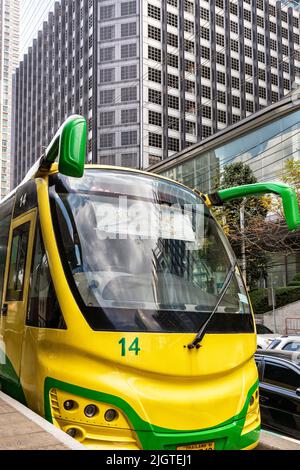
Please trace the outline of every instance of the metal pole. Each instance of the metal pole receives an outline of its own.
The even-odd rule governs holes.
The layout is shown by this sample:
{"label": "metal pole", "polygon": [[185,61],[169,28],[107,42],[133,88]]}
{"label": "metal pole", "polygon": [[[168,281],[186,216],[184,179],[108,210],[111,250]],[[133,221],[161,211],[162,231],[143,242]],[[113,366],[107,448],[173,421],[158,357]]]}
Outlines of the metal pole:
{"label": "metal pole", "polygon": [[242,238],[241,249],[242,270],[242,274],[245,284],[246,285],[247,285],[247,281],[246,270],[247,269],[246,262],[246,257],[245,236],[244,234],[245,230],[245,198],[244,198],[241,204],[240,209],[240,229]]}

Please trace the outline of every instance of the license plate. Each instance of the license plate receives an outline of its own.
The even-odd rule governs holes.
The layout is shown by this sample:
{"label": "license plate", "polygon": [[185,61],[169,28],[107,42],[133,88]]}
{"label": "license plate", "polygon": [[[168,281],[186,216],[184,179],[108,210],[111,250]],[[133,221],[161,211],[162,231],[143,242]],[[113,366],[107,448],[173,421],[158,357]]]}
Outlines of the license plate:
{"label": "license plate", "polygon": [[205,442],[207,443],[189,444],[191,445],[179,446],[178,445],[177,450],[214,450],[215,448],[215,443],[213,442]]}

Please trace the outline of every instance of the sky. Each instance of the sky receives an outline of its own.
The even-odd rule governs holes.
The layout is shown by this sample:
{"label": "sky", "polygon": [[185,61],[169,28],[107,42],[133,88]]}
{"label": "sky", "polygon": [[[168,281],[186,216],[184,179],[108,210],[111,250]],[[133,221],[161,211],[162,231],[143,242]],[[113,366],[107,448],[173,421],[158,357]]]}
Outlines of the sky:
{"label": "sky", "polygon": [[37,35],[37,33],[41,28],[43,21],[47,20],[49,11],[53,11],[55,0],[20,0],[20,60],[27,51],[33,40]]}

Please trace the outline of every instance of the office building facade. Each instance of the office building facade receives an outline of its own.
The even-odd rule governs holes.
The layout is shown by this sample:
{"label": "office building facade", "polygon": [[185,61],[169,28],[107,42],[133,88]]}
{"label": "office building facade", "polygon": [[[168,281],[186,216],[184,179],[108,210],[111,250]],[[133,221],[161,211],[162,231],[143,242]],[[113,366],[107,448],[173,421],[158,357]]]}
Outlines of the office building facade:
{"label": "office building facade", "polygon": [[85,115],[88,120],[88,160],[99,163],[145,168],[170,156],[265,107],[281,99],[298,85],[300,68],[299,12],[279,1],[267,0],[129,0],[62,0],[55,8],[20,64],[15,77],[16,94],[14,101],[16,119],[14,156],[15,160],[14,183],[18,183],[66,117],[74,112]]}
{"label": "office building facade", "polygon": [[11,152],[11,111],[12,89],[12,75],[19,62],[19,0],[0,0],[0,198],[2,198],[10,191],[10,174]]}

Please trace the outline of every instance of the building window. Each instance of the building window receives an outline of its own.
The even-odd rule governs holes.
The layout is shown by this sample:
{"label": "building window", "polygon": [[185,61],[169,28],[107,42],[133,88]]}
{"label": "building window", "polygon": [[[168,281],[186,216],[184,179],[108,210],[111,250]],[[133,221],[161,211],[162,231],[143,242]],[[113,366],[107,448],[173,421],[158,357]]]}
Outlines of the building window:
{"label": "building window", "polygon": [[131,109],[122,109],[121,112],[121,122],[122,124],[135,123],[137,122],[137,109],[135,108]]}
{"label": "building window", "polygon": [[193,101],[189,100],[185,100],[185,111],[186,113],[190,113],[195,114],[196,112],[196,103]]}
{"label": "building window", "polygon": [[178,19],[177,15],[173,14],[174,13],[167,12],[167,23],[172,26],[177,28],[178,26]]}
{"label": "building window", "polygon": [[161,105],[161,92],[156,90],[150,89],[148,91],[148,98],[149,102],[155,103],[156,104]]}
{"label": "building window", "polygon": [[115,6],[113,5],[108,5],[100,7],[100,21],[114,18],[115,16]]}
{"label": "building window", "polygon": [[246,111],[252,113],[254,112],[254,106],[252,101],[246,100]]}
{"label": "building window", "polygon": [[[270,48],[275,51],[277,51],[277,42],[275,40],[271,39],[270,40]],[[282,50],[283,54],[288,55],[288,47],[286,46],[282,45]],[[286,47],[286,51],[284,51],[284,48]]]}
{"label": "building window", "polygon": [[210,59],[210,49],[208,47],[204,46],[200,46],[200,53],[201,57],[208,59]]}
{"label": "building window", "polygon": [[259,79],[265,81],[265,70],[259,68],[258,73]]}
{"label": "building window", "polygon": [[115,146],[115,133],[108,133],[106,134],[100,134],[100,147],[103,148],[111,148]]}
{"label": "building window", "polygon": [[211,127],[203,125],[202,128],[202,136],[203,138],[207,138],[207,137],[211,136],[212,132]]}
{"label": "building window", "polygon": [[194,34],[194,22],[188,21],[190,20],[185,19],[184,22],[184,31]]}
{"label": "building window", "polygon": [[158,83],[161,83],[161,70],[158,70],[154,68],[148,67],[148,80],[151,81]]}
{"label": "building window", "polygon": [[184,10],[189,13],[194,14],[194,4],[190,1],[188,0],[184,0]]}
{"label": "building window", "polygon": [[137,88],[135,87],[127,87],[125,88],[121,88],[121,100],[122,102],[129,101],[136,101],[137,99]]}
{"label": "building window", "polygon": [[137,44],[135,43],[131,43],[129,44],[125,44],[121,46],[121,58],[123,59],[132,57],[136,57],[137,53]]}
{"label": "building window", "polygon": [[216,21],[216,25],[221,27],[222,29],[224,26],[224,17],[218,14],[217,13],[215,17]]}
{"label": "building window", "polygon": [[234,58],[231,58],[231,68],[234,70],[239,71],[239,63],[238,59]]}
{"label": "building window", "polygon": [[100,157],[100,161],[101,165],[115,165],[115,155],[113,154],[109,155],[101,155]]}
{"label": "building window", "polygon": [[114,68],[110,68],[108,69],[104,69],[100,70],[100,83],[113,82],[115,81],[115,70]]}
{"label": "building window", "polygon": [[203,20],[209,21],[209,10],[206,9],[202,7],[200,9],[200,18],[205,19]]}
{"label": "building window", "polygon": [[151,60],[158,61],[156,62],[161,62],[161,50],[156,48],[152,46],[148,46],[148,58]]}
{"label": "building window", "polygon": [[187,134],[196,135],[196,124],[197,123],[186,120],[185,123],[185,131]]}
{"label": "building window", "polygon": [[201,75],[203,78],[210,79],[210,68],[203,65],[201,65]]}
{"label": "building window", "polygon": [[245,82],[246,93],[253,94],[253,83],[248,81]]}
{"label": "building window", "polygon": [[122,166],[129,167],[133,168],[137,166],[137,153],[133,152],[135,153],[130,152],[132,153],[127,153],[121,154],[121,162]]}
{"label": "building window", "polygon": [[277,86],[278,84],[278,79],[277,75],[271,74],[271,82],[272,84]]}
{"label": "building window", "polygon": [[176,96],[172,95],[168,95],[168,107],[171,108],[175,109],[179,109],[179,98]]}
{"label": "building window", "polygon": [[277,92],[273,92],[273,90],[271,94],[272,98],[272,102],[277,102],[278,100],[278,94]]}
{"label": "building window", "polygon": [[148,16],[158,20],[160,21],[161,17],[161,15],[160,8],[157,7],[153,5],[149,4],[148,5]]}
{"label": "building window", "polygon": [[288,79],[284,79],[283,82],[284,89],[285,89],[289,90],[290,88],[290,81]]}
{"label": "building window", "polygon": [[253,68],[251,64],[246,63],[245,66],[245,73],[251,76],[252,76],[253,72]]}
{"label": "building window", "polygon": [[217,101],[221,103],[226,104],[226,96],[225,92],[218,90],[217,93]]}
{"label": "building window", "polygon": [[231,20],[230,23],[230,28],[231,32],[236,33],[234,34],[238,34],[238,24],[235,22]]}
{"label": "building window", "polygon": [[259,97],[265,99],[266,99],[266,89],[263,87],[259,87]]}
{"label": "building window", "polygon": [[249,22],[251,22],[251,12],[245,9],[244,10],[244,19]]}
{"label": "building window", "polygon": [[218,33],[216,33],[216,43],[221,46],[224,46],[224,36],[222,34]]}
{"label": "building window", "polygon": [[184,50],[190,53],[194,53],[194,42],[192,41],[190,41],[186,39],[184,41]]}
{"label": "building window", "polygon": [[225,73],[217,71],[217,82],[225,85]]}
{"label": "building window", "polygon": [[162,135],[155,133],[153,133],[149,132],[149,146],[158,148],[162,148]]}
{"label": "building window", "polygon": [[234,88],[239,90],[240,86],[240,82],[238,77],[236,77],[232,76],[231,80],[232,88]]}
{"label": "building window", "polygon": [[174,88],[178,89],[179,87],[179,77],[175,75],[169,74],[168,75],[168,87]]}
{"label": "building window", "polygon": [[195,63],[192,61],[186,59],[185,62],[185,68],[186,72],[191,73],[195,73]]}
{"label": "building window", "polygon": [[204,118],[211,119],[211,107],[207,106],[201,106],[202,111],[202,115]]}
{"label": "building window", "polygon": [[217,52],[216,55],[216,59],[217,63],[221,65],[225,65],[225,55],[220,52]]}
{"label": "building window", "polygon": [[100,124],[101,126],[105,126],[114,125],[115,123],[115,111],[110,111],[106,112],[100,112]]}
{"label": "building window", "polygon": [[149,124],[161,127],[162,125],[162,117],[161,113],[160,113],[153,111],[149,110],[148,116]]}
{"label": "building window", "polygon": [[176,47],[177,49],[178,45],[178,36],[174,34],[168,32],[167,35],[167,44],[171,45],[172,47]]}
{"label": "building window", "polygon": [[[258,56],[258,61],[264,63],[265,63],[265,56],[264,52],[258,50],[257,52]],[[277,64],[277,59],[276,62]],[[271,58],[272,60],[272,57]]]}
{"label": "building window", "polygon": [[122,146],[129,145],[136,145],[137,143],[137,131],[135,130],[136,131],[131,131],[121,132],[121,144]]}
{"label": "building window", "polygon": [[178,56],[177,56],[173,54],[167,53],[167,62],[168,66],[175,67],[173,68],[178,68]]}
{"label": "building window", "polygon": [[104,48],[100,49],[100,61],[103,62],[111,61],[115,59],[115,47],[107,47],[109,48]]}
{"label": "building window", "polygon": [[174,130],[179,131],[179,118],[172,116],[168,115],[168,128]]}
{"label": "building window", "polygon": [[225,123],[226,125],[226,112],[222,110],[219,110],[218,108],[217,113],[217,118],[218,122]]}
{"label": "building window", "polygon": [[211,97],[211,91],[210,87],[203,85],[201,87],[201,93],[204,98],[210,99]]}
{"label": "building window", "polygon": [[115,99],[115,90],[113,89],[106,89],[108,90],[104,90],[100,91],[100,104],[108,104],[112,103]]}
{"label": "building window", "polygon": [[158,28],[151,25],[148,25],[148,37],[152,39],[156,40],[160,42],[161,40],[161,30]]}
{"label": "building window", "polygon": [[201,26],[200,33],[201,38],[205,39],[209,41],[210,39],[210,33],[209,29]]}
{"label": "building window", "polygon": [[246,56],[250,58],[252,58],[252,47],[246,45],[244,46],[245,56]]}
{"label": "building window", "polygon": [[100,30],[100,39],[101,41],[105,41],[114,39],[115,35],[115,26],[113,25],[109,26],[101,27]]}
{"label": "building window", "polygon": [[192,94],[195,94],[195,82],[194,82],[190,80],[185,80],[185,91]]}
{"label": "building window", "polygon": [[137,65],[135,64],[133,65],[125,66],[121,67],[121,80],[133,79],[137,77]]}
{"label": "building window", "polygon": [[239,52],[239,45],[238,41],[231,39],[230,42],[231,50],[236,51],[234,52]]}
{"label": "building window", "polygon": [[137,27],[136,22],[132,22],[130,23],[125,23],[121,24],[121,37],[123,37],[136,36],[137,32]]}
{"label": "building window", "polygon": [[136,14],[136,1],[128,1],[130,2],[125,2],[121,3],[121,16],[125,16],[134,15]]}
{"label": "building window", "polygon": [[232,96],[232,106],[238,108],[240,108],[240,97],[233,95]]}
{"label": "building window", "polygon": [[178,6],[177,0],[167,0],[167,3],[177,8]]}
{"label": "building window", "polygon": [[249,28],[245,27],[244,30],[244,34],[245,38],[249,39],[250,41],[252,38],[252,30]]}
{"label": "building window", "polygon": [[168,137],[168,150],[169,150],[177,152],[179,151],[179,139],[173,138],[172,137]]}

